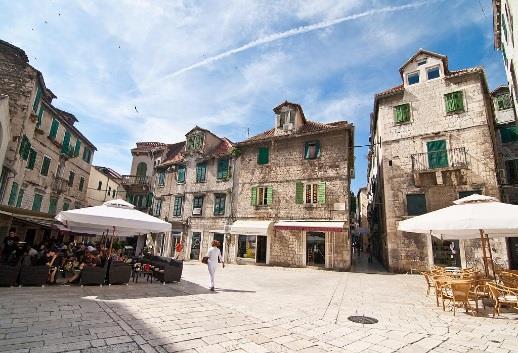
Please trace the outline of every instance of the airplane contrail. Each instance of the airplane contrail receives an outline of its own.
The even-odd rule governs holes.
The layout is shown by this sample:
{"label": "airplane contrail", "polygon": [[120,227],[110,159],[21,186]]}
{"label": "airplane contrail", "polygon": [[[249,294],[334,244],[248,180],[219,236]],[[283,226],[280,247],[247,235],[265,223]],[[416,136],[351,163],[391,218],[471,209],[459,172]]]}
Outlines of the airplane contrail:
{"label": "airplane contrail", "polygon": [[231,49],[188,66],[166,75],[158,81],[162,81],[174,78],[187,72],[210,64],[236,54],[258,46],[286,38],[317,30],[329,27],[348,21],[370,16],[377,14],[395,12],[404,10],[417,8],[427,4],[435,3],[442,0],[430,0],[428,1],[422,1],[414,3],[397,6],[390,6],[371,10],[339,18],[332,20],[324,21],[314,24],[302,26],[285,31],[272,34],[255,40],[236,48]]}

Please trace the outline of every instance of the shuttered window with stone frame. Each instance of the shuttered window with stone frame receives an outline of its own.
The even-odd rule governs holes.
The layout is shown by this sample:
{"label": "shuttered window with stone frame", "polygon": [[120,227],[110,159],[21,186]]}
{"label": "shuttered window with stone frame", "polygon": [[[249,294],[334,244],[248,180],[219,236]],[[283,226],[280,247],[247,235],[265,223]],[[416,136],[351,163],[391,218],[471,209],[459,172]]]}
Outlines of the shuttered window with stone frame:
{"label": "shuttered window with stone frame", "polygon": [[174,201],[173,216],[178,217],[179,217],[182,215],[182,211],[183,197],[179,196],[176,196]]}
{"label": "shuttered window with stone frame", "polygon": [[396,124],[400,124],[410,122],[411,118],[411,116],[410,112],[411,112],[409,103],[405,103],[407,104],[402,104],[394,107],[394,115]]}
{"label": "shuttered window with stone frame", "polygon": [[203,163],[198,163],[196,167],[196,181],[197,183],[201,183],[206,181],[206,177],[207,163],[205,162],[201,162]]}
{"label": "shuttered window with stone frame", "polygon": [[214,215],[218,216],[219,215],[224,215],[225,213],[226,194],[215,194],[214,209]]}
{"label": "shuttered window with stone frame", "polygon": [[296,194],[295,198],[296,204],[318,205],[316,204],[322,205],[326,203],[326,182],[314,182],[305,184],[299,180],[296,184]]}
{"label": "shuttered window with stone frame", "polygon": [[48,156],[44,156],[40,172],[41,175],[47,176],[48,174],[49,169],[51,161],[51,160]]}
{"label": "shuttered window with stone frame", "polygon": [[40,194],[36,194],[35,193],[32,207],[32,211],[35,211],[39,212],[41,210],[41,206],[43,197],[44,196]]}
{"label": "shuttered window with stone frame", "polygon": [[268,164],[269,160],[269,148],[267,147],[260,147],[258,150],[258,157],[257,161],[259,165],[263,165]]}
{"label": "shuttered window with stone frame", "polygon": [[272,204],[273,200],[273,187],[271,186],[260,186],[256,187],[252,187],[251,190],[251,205],[254,206],[269,206]]}
{"label": "shuttered window with stone frame", "polygon": [[448,113],[453,113],[462,112],[466,109],[464,109],[464,105],[463,92],[461,91],[455,91],[457,92],[452,92],[444,95],[446,111]]}
{"label": "shuttered window with stone frame", "polygon": [[8,206],[14,206],[15,204],[18,192],[18,187],[19,187],[18,183],[14,182],[13,181],[12,186],[8,201]]}
{"label": "shuttered window with stone frame", "polygon": [[176,179],[177,183],[185,183],[186,166],[184,165],[179,165],[177,170],[177,174]]}
{"label": "shuttered window with stone frame", "polygon": [[407,196],[406,194],[407,208],[407,215],[410,216],[415,216],[425,214],[427,211],[425,194],[408,194]]}
{"label": "shuttered window with stone frame", "polygon": [[23,135],[21,141],[19,149],[19,153],[23,160],[27,160],[29,156],[31,148],[31,144],[29,140],[26,135]]}
{"label": "shuttered window with stone frame", "polygon": [[33,170],[35,165],[37,154],[35,150],[31,148],[30,148],[27,165],[26,166],[27,169]]}

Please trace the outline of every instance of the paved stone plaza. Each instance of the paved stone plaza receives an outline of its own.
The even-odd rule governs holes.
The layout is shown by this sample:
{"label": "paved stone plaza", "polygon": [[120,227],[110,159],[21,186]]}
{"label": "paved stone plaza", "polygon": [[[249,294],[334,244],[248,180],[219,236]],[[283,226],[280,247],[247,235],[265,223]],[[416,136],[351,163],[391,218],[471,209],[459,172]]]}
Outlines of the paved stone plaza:
{"label": "paved stone plaza", "polygon": [[[312,269],[293,269],[234,265],[218,270],[215,294],[206,289],[208,278],[205,265],[188,263],[184,267],[184,278],[180,284],[139,283],[126,286],[83,287],[0,288],[0,352],[198,352],[202,353],[233,352],[379,352],[518,352],[518,312],[507,312],[498,319],[491,319],[489,310],[476,317],[468,316],[460,309],[457,314],[437,308],[433,297],[426,297],[423,276],[335,272]],[[377,324],[363,326],[346,320],[350,315],[364,315],[380,320]]]}

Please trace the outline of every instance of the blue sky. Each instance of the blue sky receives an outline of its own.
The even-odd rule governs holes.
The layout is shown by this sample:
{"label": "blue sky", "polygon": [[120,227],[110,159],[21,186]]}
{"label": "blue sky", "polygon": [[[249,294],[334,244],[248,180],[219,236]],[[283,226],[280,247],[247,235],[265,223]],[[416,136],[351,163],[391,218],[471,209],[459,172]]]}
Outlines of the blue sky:
{"label": "blue sky", "polygon": [[[491,0],[345,0],[271,1],[249,0],[201,1],[137,0],[75,1],[63,0],[41,1],[0,0],[0,38],[21,47],[28,54],[31,64],[43,72],[47,85],[58,96],[55,105],[75,114],[79,120],[78,127],[99,149],[94,158],[94,164],[109,166],[124,174],[129,172],[131,161],[130,149],[138,141],[158,141],[172,143],[180,140],[196,124],[235,141],[271,128],[274,121],[272,108],[285,100],[301,104],[308,119],[325,122],[347,120],[356,125],[356,145],[368,145],[369,117],[372,110],[374,94],[401,83],[398,69],[419,47],[448,55],[451,69],[483,65],[491,88],[506,82],[501,55],[493,49]],[[351,186],[354,191],[366,183],[366,147],[356,149],[356,177]]]}

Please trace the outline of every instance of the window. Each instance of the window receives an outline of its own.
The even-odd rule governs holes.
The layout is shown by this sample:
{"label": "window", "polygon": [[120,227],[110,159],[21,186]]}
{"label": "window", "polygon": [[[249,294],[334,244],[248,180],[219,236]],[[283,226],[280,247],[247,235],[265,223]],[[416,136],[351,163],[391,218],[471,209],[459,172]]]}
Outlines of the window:
{"label": "window", "polygon": [[102,188],[102,181],[99,181],[98,184],[97,190],[101,190]]}
{"label": "window", "polygon": [[510,96],[510,94],[503,94],[498,96],[497,96],[495,100],[496,100],[496,104],[497,110],[506,110],[512,108],[513,104],[512,105],[512,100]]}
{"label": "window", "polygon": [[20,208],[22,204],[24,193],[24,189],[20,189],[19,193],[18,194],[16,205],[17,208]]}
{"label": "window", "polygon": [[262,165],[267,164],[268,164],[269,160],[269,151],[268,147],[260,147],[258,151],[258,164]]}
{"label": "window", "polygon": [[49,169],[51,161],[51,160],[48,156],[44,156],[40,172],[41,175],[47,176],[48,174]]}
{"label": "window", "polygon": [[518,127],[516,126],[510,126],[508,127],[504,127],[500,128],[500,132],[502,143],[505,143],[514,142],[518,141]]}
{"label": "window", "polygon": [[34,168],[37,154],[35,150],[31,148],[30,148],[29,152],[28,161],[26,167],[28,169],[33,170]]}
{"label": "window", "polygon": [[225,213],[225,207],[226,195],[224,194],[216,194],[215,196],[214,211],[214,215],[224,215]]}
{"label": "window", "polygon": [[177,183],[185,183],[185,179],[186,169],[185,165],[180,165],[178,166],[177,177]]}
{"label": "window", "polygon": [[64,135],[61,148],[61,152],[66,154],[69,152],[70,148],[70,143],[71,135],[69,131],[67,130]]}
{"label": "window", "polygon": [[76,142],[74,149],[74,156],[79,156],[80,149],[81,145],[81,143],[79,139],[77,139]]}
{"label": "window", "polygon": [[449,113],[461,112],[464,111],[463,91],[457,91],[455,92],[449,93],[444,95],[445,100],[446,112]]}
{"label": "window", "polygon": [[410,105],[411,104],[407,103],[406,104],[402,104],[394,107],[394,111],[395,121],[398,124],[405,123],[410,121]]}
{"label": "window", "polygon": [[201,162],[203,163],[198,163],[196,167],[196,182],[198,183],[205,182],[206,180],[206,175],[207,163],[205,162]]}
{"label": "window", "polygon": [[448,155],[446,147],[446,140],[438,140],[434,141],[427,142],[428,163],[430,169],[440,168],[444,168],[448,167]]}
{"label": "window", "polygon": [[417,66],[421,66],[427,63],[427,58],[423,58],[425,59],[422,59],[418,61],[417,62]]}
{"label": "window", "polygon": [[510,184],[518,184],[518,159],[513,159],[515,160],[509,160],[505,161],[506,171],[507,183]]}
{"label": "window", "polygon": [[305,204],[312,205],[321,204],[325,204],[326,200],[326,182],[319,182],[309,183],[305,184],[300,181],[296,183],[296,194],[295,196],[296,204]]}
{"label": "window", "polygon": [[107,195],[110,196],[111,192],[111,187],[109,186],[108,188]]}
{"label": "window", "polygon": [[312,141],[310,142],[306,142],[305,145],[304,158],[307,159],[316,159],[320,157],[320,145],[319,141]]}
{"label": "window", "polygon": [[181,216],[182,212],[182,210],[183,198],[180,196],[176,196],[174,201],[173,216],[177,217]]}
{"label": "window", "polygon": [[153,211],[154,216],[159,217],[160,217],[161,212],[162,200],[160,199],[155,199]]}
{"label": "window", "polygon": [[162,171],[158,173],[158,186],[164,186],[165,184],[165,179],[166,175],[164,171]]}
{"label": "window", "polygon": [[193,134],[188,136],[186,142],[186,151],[192,151],[199,150],[203,148],[204,140],[204,134],[198,133],[197,134]]}
{"label": "window", "polygon": [[37,194],[37,192],[34,196],[33,204],[32,207],[32,211],[36,211],[39,212],[41,208],[41,205],[43,197],[41,194]]}
{"label": "window", "polygon": [[281,112],[279,115],[279,122],[278,126],[279,128],[283,128],[284,125],[289,123],[294,124],[295,120],[295,111],[293,110],[289,110],[287,111]]}
{"label": "window", "polygon": [[39,105],[41,100],[42,92],[42,91],[38,84],[36,87],[36,93],[35,98],[33,104],[33,109],[32,109],[34,113],[37,113]]}
{"label": "window", "polygon": [[69,202],[65,201],[64,201],[62,210],[65,211],[69,210]]}
{"label": "window", "polygon": [[38,119],[36,124],[36,128],[40,128],[42,124],[42,119],[44,111],[45,110],[43,105],[41,105],[37,115]]}
{"label": "window", "polygon": [[408,85],[411,85],[419,83],[419,72],[415,72],[413,73],[409,73],[407,76]]}
{"label": "window", "polygon": [[116,194],[116,190],[114,189],[112,192],[112,197],[115,198]]}
{"label": "window", "polygon": [[70,171],[68,181],[68,186],[70,187],[74,186],[73,185],[75,174],[73,171]]}
{"label": "window", "polygon": [[83,150],[83,157],[82,157],[85,162],[89,163],[91,162],[92,152],[90,149],[85,147]]}
{"label": "window", "polygon": [[53,142],[56,138],[59,127],[59,121],[55,118],[53,118],[49,134],[49,137]]}
{"label": "window", "polygon": [[49,208],[48,213],[52,215],[55,215],[57,210],[57,205],[58,199],[51,196],[49,204]]}
{"label": "window", "polygon": [[10,206],[14,206],[16,201],[16,199],[18,192],[18,187],[19,187],[18,183],[14,182],[13,181],[10,195],[8,201],[8,205]]}
{"label": "window", "polygon": [[255,259],[256,247],[256,236],[254,235],[239,235],[238,240],[238,252],[237,257],[244,258],[248,258]]}
{"label": "window", "polygon": [[85,181],[84,177],[80,177],[79,187],[78,185],[78,187],[79,191],[83,191],[84,185],[84,181]]}
{"label": "window", "polygon": [[193,199],[193,215],[201,216],[202,214],[203,201],[204,197],[202,196],[195,196]]}
{"label": "window", "polygon": [[251,192],[251,205],[256,206],[268,206],[272,204],[273,198],[273,188],[270,186],[263,186],[259,187],[252,187]]}
{"label": "window", "polygon": [[406,196],[407,200],[407,214],[410,216],[420,215],[426,213],[427,211],[425,194],[409,194]]}
{"label": "window", "polygon": [[31,144],[29,140],[26,135],[23,135],[21,141],[19,151],[19,153],[23,160],[28,160],[31,148]]}
{"label": "window", "polygon": [[141,162],[137,165],[136,176],[142,177],[145,177],[147,174],[147,165],[145,162]]}
{"label": "window", "polygon": [[440,67],[438,66],[434,67],[433,67],[426,70],[427,74],[427,79],[430,80],[440,77]]}
{"label": "window", "polygon": [[218,160],[217,171],[217,178],[218,180],[227,179],[229,176],[229,159],[225,158],[226,159],[220,159]]}
{"label": "window", "polygon": [[474,194],[477,194],[482,195],[482,192],[479,188],[478,190],[464,191],[460,191],[459,194],[459,199],[470,196]]}

